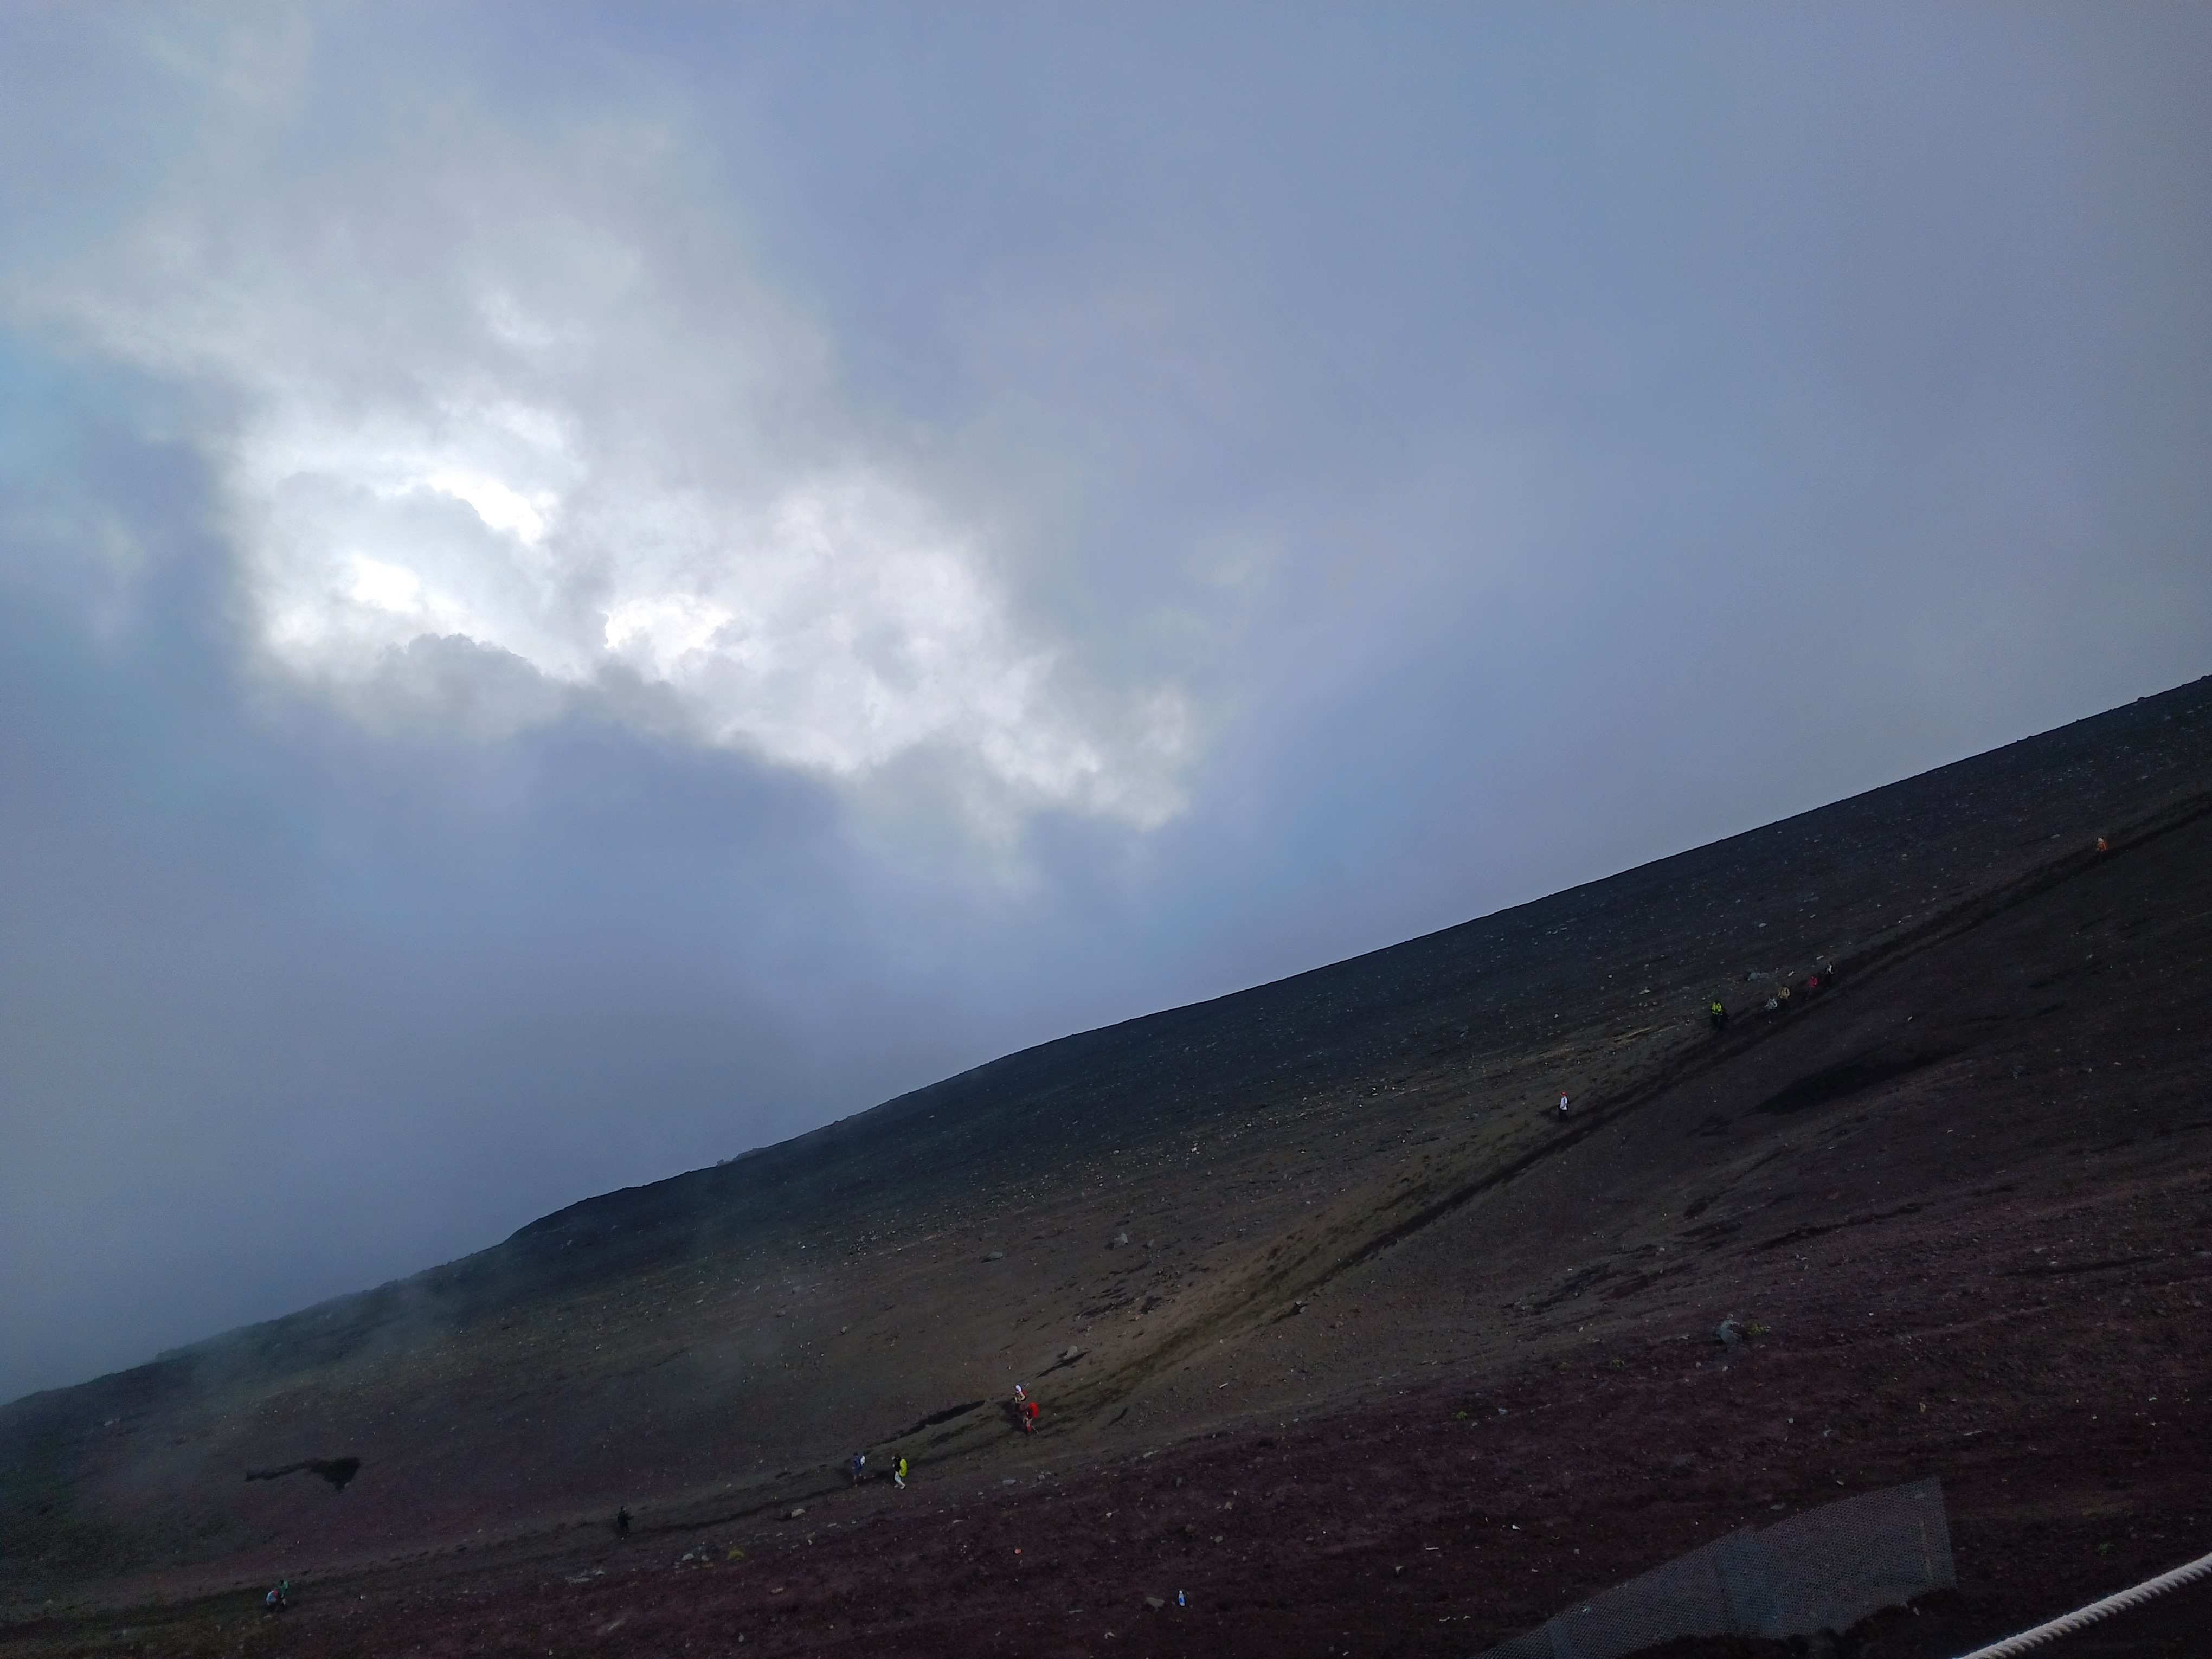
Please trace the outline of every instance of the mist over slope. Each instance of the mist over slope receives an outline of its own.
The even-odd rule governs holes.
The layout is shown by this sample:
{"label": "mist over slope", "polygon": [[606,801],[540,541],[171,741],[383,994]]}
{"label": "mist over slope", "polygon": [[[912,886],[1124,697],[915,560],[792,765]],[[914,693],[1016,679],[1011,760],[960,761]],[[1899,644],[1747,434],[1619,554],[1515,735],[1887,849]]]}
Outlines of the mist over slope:
{"label": "mist over slope", "polygon": [[[648,1528],[748,1525],[830,1498],[854,1449],[906,1454],[930,1482],[1190,1445],[1195,1437],[1355,1417],[1403,1394],[1561,1376],[1661,1374],[1724,1312],[1743,1311],[1812,1352],[1820,1334],[1965,1329],[2034,1314],[2048,1342],[2074,1290],[2112,1312],[2094,1261],[2121,1261],[2143,1297],[2198,1296],[2203,1261],[2187,1238],[2212,1124],[2202,1030],[2212,907],[2212,681],[2203,681],[1987,755],[1489,917],[1270,985],[1027,1049],[732,1163],[579,1202],[459,1262],[0,1408],[0,1592],[26,1602],[76,1582],[200,1591],[248,1574],[374,1569],[433,1549],[588,1534],[619,1503]],[[1024,1441],[992,1405],[1020,1379],[1046,1402],[1042,1437]],[[362,1460],[342,1492],[309,1475],[248,1483],[246,1471],[343,1456]],[[1760,1013],[1774,990],[1832,963],[1834,985],[1784,1018]],[[1774,1477],[1747,1474],[1714,1501],[1741,1505]],[[1442,1515],[1474,1495],[1414,1482]],[[1716,1035],[1704,1010],[1718,995],[1735,1017]],[[1499,1629],[1530,1608],[1498,1602]]]}

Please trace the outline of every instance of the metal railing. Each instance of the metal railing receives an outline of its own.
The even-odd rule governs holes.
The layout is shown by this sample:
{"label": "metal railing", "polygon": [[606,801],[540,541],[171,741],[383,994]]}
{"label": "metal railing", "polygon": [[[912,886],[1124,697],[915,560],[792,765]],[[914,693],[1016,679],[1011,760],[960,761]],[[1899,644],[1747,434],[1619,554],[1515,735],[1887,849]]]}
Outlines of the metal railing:
{"label": "metal railing", "polygon": [[2138,1606],[2171,1590],[2212,1574],[2212,1553],[2160,1576],[2007,1639],[1973,1650],[1962,1659],[2008,1659]]}

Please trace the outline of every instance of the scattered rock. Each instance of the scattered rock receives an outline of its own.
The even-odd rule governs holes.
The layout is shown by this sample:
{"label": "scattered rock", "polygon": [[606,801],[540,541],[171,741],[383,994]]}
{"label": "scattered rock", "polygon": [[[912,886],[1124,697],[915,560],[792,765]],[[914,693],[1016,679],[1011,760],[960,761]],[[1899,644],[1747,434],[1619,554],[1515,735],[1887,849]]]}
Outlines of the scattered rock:
{"label": "scattered rock", "polygon": [[1164,1598],[1152,1595],[1146,1595],[1143,1599],[1148,1608],[1157,1611],[1164,1607],[1165,1604]]}
{"label": "scattered rock", "polygon": [[981,1260],[987,1262],[998,1261],[1004,1259],[1005,1252],[1001,1250],[994,1250],[986,1254]]}
{"label": "scattered rock", "polygon": [[1743,1327],[1735,1316],[1731,1315],[1723,1318],[1716,1329],[1716,1338],[1724,1347],[1732,1348],[1746,1342],[1747,1334]]}
{"label": "scattered rock", "polygon": [[1062,1363],[1071,1362],[1082,1357],[1085,1352],[1080,1346],[1071,1345],[1062,1352],[1059,1357]]}
{"label": "scattered rock", "polygon": [[1126,1246],[1131,1242],[1126,1231],[1118,1231],[1108,1242],[1107,1247],[1110,1249]]}
{"label": "scattered rock", "polygon": [[793,1507],[789,1512],[787,1518],[794,1520],[802,1517],[806,1512],[804,1506]]}

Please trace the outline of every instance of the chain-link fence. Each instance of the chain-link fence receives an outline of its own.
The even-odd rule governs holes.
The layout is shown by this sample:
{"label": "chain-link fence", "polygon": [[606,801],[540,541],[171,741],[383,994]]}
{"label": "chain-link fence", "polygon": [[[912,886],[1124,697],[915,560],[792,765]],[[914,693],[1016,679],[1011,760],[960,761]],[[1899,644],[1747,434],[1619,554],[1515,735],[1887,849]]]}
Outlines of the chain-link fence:
{"label": "chain-link fence", "polygon": [[1608,1659],[1681,1636],[1736,1634],[1780,1637],[1845,1628],[1879,1608],[1901,1603],[1931,1589],[1955,1586],[1956,1577],[1940,1481],[1933,1478],[1829,1504],[1764,1529],[1740,1530],[1565,1611],[1539,1627],[1493,1649],[1483,1659]]}

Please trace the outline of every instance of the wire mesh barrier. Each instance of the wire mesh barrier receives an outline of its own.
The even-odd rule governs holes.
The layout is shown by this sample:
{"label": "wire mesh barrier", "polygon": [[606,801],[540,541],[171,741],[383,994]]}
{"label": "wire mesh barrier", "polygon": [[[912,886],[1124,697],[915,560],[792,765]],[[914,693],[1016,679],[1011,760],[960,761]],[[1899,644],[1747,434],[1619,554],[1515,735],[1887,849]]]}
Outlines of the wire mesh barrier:
{"label": "wire mesh barrier", "polygon": [[1680,1637],[1734,1634],[1776,1638],[1846,1628],[1873,1612],[1957,1582],[1940,1480],[1930,1479],[1831,1503],[1763,1529],[1742,1529],[1585,1601],[1485,1655],[1483,1659],[1608,1659]]}

